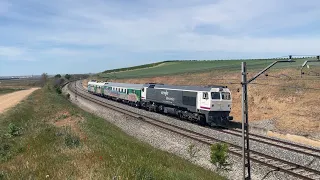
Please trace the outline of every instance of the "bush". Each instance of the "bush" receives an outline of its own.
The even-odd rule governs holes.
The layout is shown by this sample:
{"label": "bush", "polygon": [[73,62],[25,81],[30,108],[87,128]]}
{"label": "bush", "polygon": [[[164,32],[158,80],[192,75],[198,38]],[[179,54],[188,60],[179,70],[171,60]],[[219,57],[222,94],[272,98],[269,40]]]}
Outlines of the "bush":
{"label": "bush", "polygon": [[228,171],[229,169],[227,168],[231,165],[227,162],[228,158],[228,145],[223,143],[216,143],[212,145],[211,146],[211,154],[210,159],[211,157],[211,163],[215,165],[216,166],[218,170],[224,170]]}
{"label": "bush", "polygon": [[69,134],[66,134],[65,138],[65,142],[66,146],[68,146],[70,148],[78,147],[80,144],[80,138],[78,136],[72,135],[68,133]]}
{"label": "bush", "polygon": [[56,87],[56,91],[59,95],[60,93],[61,95],[62,91],[60,87]]}
{"label": "bush", "polygon": [[5,179],[5,172],[1,171],[0,172],[0,180]]}
{"label": "bush", "polygon": [[196,157],[196,152],[197,154],[200,150],[197,148],[196,148],[194,144],[190,144],[188,147],[187,151],[189,155],[189,158],[192,159]]}
{"label": "bush", "polygon": [[60,87],[62,86],[65,81],[63,78],[57,78],[53,80],[53,85],[55,88]]}
{"label": "bush", "polygon": [[1,143],[0,146],[0,162],[3,162],[9,159],[10,157],[10,145],[6,143]]}
{"label": "bush", "polygon": [[65,77],[68,81],[71,77],[71,75],[67,74],[66,73]]}
{"label": "bush", "polygon": [[21,135],[21,131],[20,133],[21,128],[17,127],[15,124],[11,123],[8,125],[8,135],[11,136],[17,136]]}

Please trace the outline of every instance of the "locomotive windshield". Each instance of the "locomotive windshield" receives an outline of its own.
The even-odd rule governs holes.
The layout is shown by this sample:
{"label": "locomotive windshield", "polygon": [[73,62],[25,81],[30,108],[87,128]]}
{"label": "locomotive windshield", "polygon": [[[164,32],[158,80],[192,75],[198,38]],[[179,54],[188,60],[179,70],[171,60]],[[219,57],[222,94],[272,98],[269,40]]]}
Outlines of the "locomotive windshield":
{"label": "locomotive windshield", "polygon": [[231,97],[229,92],[221,92],[222,99],[225,100],[231,100]]}
{"label": "locomotive windshield", "polygon": [[221,100],[219,99],[226,100],[231,100],[231,97],[229,92],[212,92],[211,95],[212,99],[216,99]]}
{"label": "locomotive windshield", "polygon": [[212,92],[211,95],[212,99],[220,99],[220,92]]}

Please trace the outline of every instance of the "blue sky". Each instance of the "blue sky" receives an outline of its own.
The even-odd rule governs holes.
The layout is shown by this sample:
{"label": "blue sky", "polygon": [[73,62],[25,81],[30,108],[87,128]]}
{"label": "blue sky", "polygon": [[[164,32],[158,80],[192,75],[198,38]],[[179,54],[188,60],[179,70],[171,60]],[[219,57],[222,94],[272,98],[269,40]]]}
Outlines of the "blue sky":
{"label": "blue sky", "polygon": [[50,74],[63,73],[75,73],[98,72],[108,69],[173,59],[213,59],[279,57],[290,54],[314,55],[320,53],[320,0],[175,0],[76,0],[0,0],[0,75],[17,75],[38,74],[45,72]]}

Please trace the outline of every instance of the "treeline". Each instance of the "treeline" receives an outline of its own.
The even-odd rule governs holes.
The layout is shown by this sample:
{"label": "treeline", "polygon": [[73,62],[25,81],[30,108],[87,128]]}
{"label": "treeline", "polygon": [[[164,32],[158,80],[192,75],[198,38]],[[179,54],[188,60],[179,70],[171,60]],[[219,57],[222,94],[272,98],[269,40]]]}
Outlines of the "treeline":
{"label": "treeline", "polygon": [[110,73],[124,71],[133,70],[145,68],[148,68],[156,66],[162,64],[162,63],[173,62],[178,61],[176,60],[173,60],[169,61],[165,61],[154,63],[141,65],[129,67],[123,68],[113,69],[104,71],[103,73]]}

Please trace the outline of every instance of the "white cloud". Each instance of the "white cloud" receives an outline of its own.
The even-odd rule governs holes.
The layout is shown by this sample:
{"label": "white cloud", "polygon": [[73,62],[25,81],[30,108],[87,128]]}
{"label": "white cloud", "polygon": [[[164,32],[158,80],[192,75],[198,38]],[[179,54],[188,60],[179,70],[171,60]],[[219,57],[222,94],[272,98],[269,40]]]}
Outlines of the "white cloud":
{"label": "white cloud", "polygon": [[[91,56],[108,57],[108,47],[112,46],[120,52],[148,52],[152,51],[161,52],[171,51],[182,52],[221,51],[235,53],[284,53],[314,54],[320,52],[320,48],[317,44],[320,40],[319,36],[308,35],[308,24],[319,22],[320,13],[319,8],[320,2],[316,0],[299,1],[295,0],[235,0],[205,1],[195,0],[157,1],[145,0],[127,5],[119,1],[107,1],[97,0],[91,1],[81,0],[76,2],[69,0],[46,1],[30,0],[22,4],[12,3],[11,11],[5,13],[5,16],[24,23],[7,26],[8,34],[13,33],[13,37],[18,37],[27,42],[24,48],[29,50],[6,49],[2,47],[2,56],[7,56],[11,59],[25,56],[29,59],[38,59],[45,56],[56,56],[60,58],[77,57],[86,58]],[[45,8],[50,15],[46,15],[29,13],[37,10],[37,8]],[[208,26],[206,30],[211,33],[203,34],[196,29],[202,26]],[[33,5],[25,12],[20,12],[21,7],[27,5],[29,1]],[[294,32],[295,28],[306,27],[305,32]],[[83,50],[90,46],[99,46],[97,50]],[[287,32],[287,34],[277,35],[279,30]],[[82,46],[80,49],[72,46]]]}

